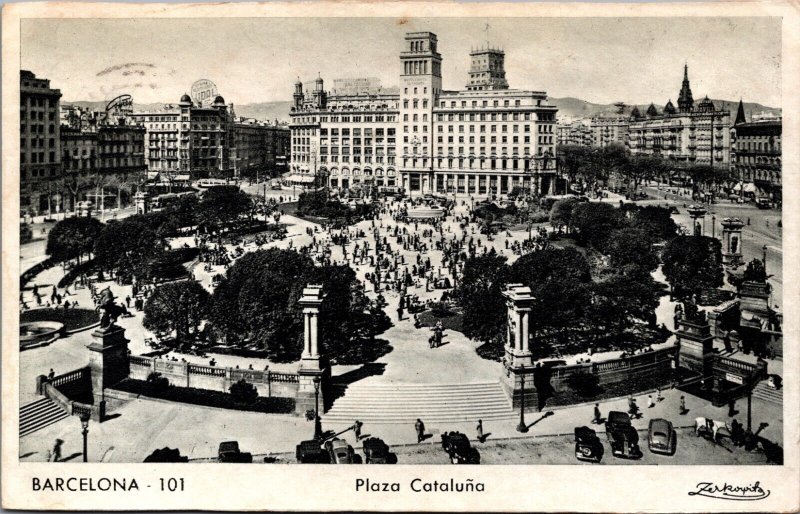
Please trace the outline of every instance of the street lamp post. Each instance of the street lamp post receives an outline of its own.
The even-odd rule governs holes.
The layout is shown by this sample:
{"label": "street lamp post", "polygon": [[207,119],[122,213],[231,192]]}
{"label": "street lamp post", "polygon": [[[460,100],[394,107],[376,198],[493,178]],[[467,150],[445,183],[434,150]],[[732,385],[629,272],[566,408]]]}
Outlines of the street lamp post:
{"label": "street lamp post", "polygon": [[712,238],[715,238],[715,226],[716,218],[714,214],[713,213],[711,218],[712,222]]}
{"label": "street lamp post", "polygon": [[313,378],[313,382],[315,390],[315,417],[314,421],[315,425],[314,430],[314,439],[321,440],[322,436],[322,432],[321,421],[319,414],[319,391],[321,383],[321,377],[318,375]]}
{"label": "street lamp post", "polygon": [[528,428],[524,418],[525,402],[525,369],[527,369],[523,366],[519,368],[521,370],[520,377],[521,381],[520,386],[520,420],[516,430],[521,433],[528,433]]}
{"label": "street lamp post", "polygon": [[88,429],[90,417],[89,413],[85,412],[80,415],[80,419],[82,428],[83,444],[83,462],[88,462]]}

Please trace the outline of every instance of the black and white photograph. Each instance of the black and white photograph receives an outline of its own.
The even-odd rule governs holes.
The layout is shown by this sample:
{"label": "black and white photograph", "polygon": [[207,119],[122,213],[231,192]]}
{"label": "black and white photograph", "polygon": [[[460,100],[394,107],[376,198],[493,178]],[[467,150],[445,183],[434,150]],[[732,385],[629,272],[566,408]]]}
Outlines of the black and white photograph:
{"label": "black and white photograph", "polygon": [[[2,426],[18,435],[17,463],[47,463],[36,490],[55,491],[60,463],[127,464],[139,463],[252,464],[247,474],[287,464],[321,473],[319,464],[450,466],[566,465],[598,474],[608,466],[784,466],[784,200],[783,171],[797,171],[796,154],[784,166],[782,128],[785,91],[782,16],[507,16],[487,5],[483,16],[367,16],[320,16],[20,17],[17,67],[4,69],[5,85],[18,80],[19,123],[9,124],[4,104],[4,154],[14,153],[19,129],[19,162],[3,171],[18,180],[17,209],[3,209],[20,231],[10,263],[4,232],[3,271],[18,268],[18,299],[5,289],[4,318],[16,317],[13,374],[18,424]],[[408,493],[481,493],[485,482],[451,475],[402,483]],[[771,494],[757,482],[719,487],[710,476],[694,495],[756,501]],[[359,471],[346,494],[380,491],[386,485],[370,471]],[[184,478],[163,479],[160,490],[183,491]],[[696,505],[708,510],[739,506],[729,503]]]}

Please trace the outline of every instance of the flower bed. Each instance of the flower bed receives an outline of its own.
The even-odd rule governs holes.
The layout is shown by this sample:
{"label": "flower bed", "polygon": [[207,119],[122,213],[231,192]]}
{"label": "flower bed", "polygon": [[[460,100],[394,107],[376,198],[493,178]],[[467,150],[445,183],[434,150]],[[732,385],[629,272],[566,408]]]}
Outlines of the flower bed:
{"label": "flower bed", "polygon": [[258,397],[255,402],[249,404],[237,403],[231,394],[211,390],[170,386],[163,388],[156,388],[146,381],[128,378],[115,385],[114,389],[130,393],[148,396],[154,398],[183,403],[227,409],[267,413],[286,414],[293,413],[295,408],[295,402],[294,398],[270,397]]}
{"label": "flower bed", "polygon": [[20,314],[20,323],[26,323],[46,321],[58,322],[64,325],[64,330],[71,332],[89,327],[99,322],[99,316],[96,311],[88,309],[75,309],[71,308],[67,309],[59,308],[43,308],[25,311]]}

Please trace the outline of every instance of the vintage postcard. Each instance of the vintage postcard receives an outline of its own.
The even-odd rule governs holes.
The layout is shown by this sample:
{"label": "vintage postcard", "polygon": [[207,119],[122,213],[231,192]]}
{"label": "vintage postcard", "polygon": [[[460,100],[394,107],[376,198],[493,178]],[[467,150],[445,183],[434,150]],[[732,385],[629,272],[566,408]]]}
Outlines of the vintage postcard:
{"label": "vintage postcard", "polygon": [[791,265],[798,255],[800,12],[796,3],[758,2],[674,4],[323,3],[292,4],[15,4],[3,8],[3,205],[2,507],[41,510],[240,510],[789,512],[800,509],[798,445],[798,273]]}

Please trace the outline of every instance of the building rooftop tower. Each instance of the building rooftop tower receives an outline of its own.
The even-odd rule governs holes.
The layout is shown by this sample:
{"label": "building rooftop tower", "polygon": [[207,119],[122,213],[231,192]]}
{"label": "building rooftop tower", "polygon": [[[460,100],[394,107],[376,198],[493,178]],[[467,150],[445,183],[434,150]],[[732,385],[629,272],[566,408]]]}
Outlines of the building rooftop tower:
{"label": "building rooftop tower", "polygon": [[688,64],[685,64],[684,71],[684,76],[681,89],[678,100],[678,107],[680,112],[691,112],[693,109],[694,103],[688,77]]}

